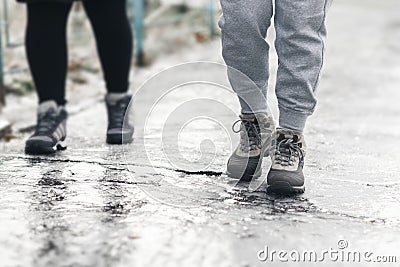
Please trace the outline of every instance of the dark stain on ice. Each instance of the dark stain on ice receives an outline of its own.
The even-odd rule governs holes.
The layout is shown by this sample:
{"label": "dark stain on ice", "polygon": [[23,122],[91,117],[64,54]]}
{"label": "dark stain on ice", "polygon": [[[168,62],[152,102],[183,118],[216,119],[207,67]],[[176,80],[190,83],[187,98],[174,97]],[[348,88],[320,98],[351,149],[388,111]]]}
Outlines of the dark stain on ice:
{"label": "dark stain on ice", "polygon": [[143,182],[129,181],[125,180],[109,179],[103,179],[99,182],[112,183],[124,184],[131,185],[146,184],[148,183]]}
{"label": "dark stain on ice", "polygon": [[274,216],[287,214],[288,215],[300,216],[303,214],[317,218],[344,221],[342,220],[351,221],[355,221],[374,224],[385,224],[387,223],[385,219],[359,215],[354,215],[343,212],[333,211],[319,207],[308,198],[303,196],[293,196],[275,195],[267,194],[264,188],[262,187],[256,191],[250,191],[242,186],[238,186],[226,191],[227,194],[219,199],[220,202],[223,201],[239,206],[248,207],[253,207],[262,209],[261,213],[266,216]]}
{"label": "dark stain on ice", "polygon": [[59,249],[57,245],[51,240],[48,240],[43,246],[40,250],[40,252],[39,254],[41,257],[44,256],[52,251],[56,251],[56,253]]}
{"label": "dark stain on ice", "polygon": [[[31,164],[37,164],[45,162],[46,163],[83,163],[92,164],[104,167],[110,170],[112,170],[123,171],[127,169],[123,167],[117,167],[115,166],[116,164],[112,164],[106,163],[99,161],[90,161],[82,159],[72,159],[59,157],[55,155],[51,155],[47,156],[15,156],[11,158],[17,159],[21,159],[26,160]],[[128,164],[126,164],[117,164],[119,165],[124,166]],[[7,158],[4,159],[7,160]]]}
{"label": "dark stain on ice", "polygon": [[63,183],[60,179],[56,178],[58,177],[63,173],[59,170],[51,170],[43,174],[43,176],[40,180],[39,178],[38,185],[41,186],[60,186],[64,185],[64,181]]}
{"label": "dark stain on ice", "polygon": [[47,177],[45,177],[41,178],[38,182],[38,185],[43,186],[60,186],[65,184],[59,180]]}
{"label": "dark stain on ice", "polygon": [[242,190],[238,191],[234,190],[229,193],[236,202],[240,205],[263,206],[267,206],[270,214],[274,214],[278,213],[281,214],[293,212],[298,213],[314,213],[320,211],[317,207],[306,198],[299,196],[294,196],[288,197],[276,195],[269,195],[262,191],[248,192]]}
{"label": "dark stain on ice", "polygon": [[209,171],[190,171],[177,169],[174,171],[181,173],[183,173],[189,175],[198,175],[215,176],[220,176],[224,173],[223,172]]}
{"label": "dark stain on ice", "polygon": [[120,215],[129,213],[130,209],[126,207],[125,206],[123,203],[118,202],[114,203],[111,202],[107,203],[106,204],[103,208],[103,211],[106,212],[110,213],[114,215]]}

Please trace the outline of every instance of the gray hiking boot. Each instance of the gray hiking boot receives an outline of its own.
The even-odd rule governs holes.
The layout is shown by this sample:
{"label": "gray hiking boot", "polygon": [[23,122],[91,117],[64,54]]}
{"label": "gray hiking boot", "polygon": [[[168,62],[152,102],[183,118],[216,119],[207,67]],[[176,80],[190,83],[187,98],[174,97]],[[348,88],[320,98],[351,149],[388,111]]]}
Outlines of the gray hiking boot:
{"label": "gray hiking boot", "polygon": [[67,112],[63,106],[58,106],[56,102],[52,100],[50,100],[40,104],[38,109],[37,122],[36,128],[34,133],[26,142],[25,149],[25,153],[30,154],[51,154],[58,150],[62,150],[66,149],[65,141],[66,135],[66,128]]}
{"label": "gray hiking boot", "polygon": [[305,141],[302,133],[286,129],[277,129],[276,134],[277,139],[276,144],[275,156],[272,167],[267,178],[267,192],[273,193],[284,194],[303,193],[305,189],[304,182],[304,176],[303,171],[305,151]]}
{"label": "gray hiking boot", "polygon": [[[275,124],[273,118],[265,114],[242,114],[237,122],[233,126],[233,130],[236,132],[240,132],[240,143],[229,159],[227,166],[227,175],[232,178],[240,179],[244,181],[250,181],[254,178],[260,177],[262,173],[262,169],[261,168],[264,155],[273,157],[274,148],[273,143],[275,140],[274,134],[275,130]],[[236,124],[240,122],[242,127],[237,131],[234,129]]]}

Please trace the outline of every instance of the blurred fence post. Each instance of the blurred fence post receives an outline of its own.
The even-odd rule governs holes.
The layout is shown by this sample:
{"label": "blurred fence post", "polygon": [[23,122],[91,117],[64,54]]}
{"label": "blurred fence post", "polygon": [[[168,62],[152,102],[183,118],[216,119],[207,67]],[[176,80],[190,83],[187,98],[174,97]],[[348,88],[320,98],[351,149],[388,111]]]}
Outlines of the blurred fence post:
{"label": "blurred fence post", "polygon": [[137,65],[142,66],[146,65],[145,64],[144,59],[144,0],[131,0],[131,3],[133,11],[134,17],[132,21],[133,23],[134,35],[135,33],[136,39],[135,37],[136,43],[136,49]]}
{"label": "blurred fence post", "polygon": [[3,43],[2,39],[3,27],[3,23],[0,19],[0,113],[2,108],[5,104],[5,94],[4,75],[3,54]]}
{"label": "blurred fence post", "polygon": [[215,20],[214,15],[215,11],[214,0],[209,0],[209,5],[208,9],[209,13],[209,17],[210,21],[209,20],[210,26],[210,33],[211,37],[215,36],[216,35],[215,24]]}
{"label": "blurred fence post", "polygon": [[[5,89],[4,80],[3,51],[3,43],[2,38],[3,28],[3,24],[1,20],[0,21],[0,114],[1,114],[3,106],[5,105]],[[0,139],[2,139],[4,135],[11,132],[11,127],[9,123],[5,120],[0,117]]]}

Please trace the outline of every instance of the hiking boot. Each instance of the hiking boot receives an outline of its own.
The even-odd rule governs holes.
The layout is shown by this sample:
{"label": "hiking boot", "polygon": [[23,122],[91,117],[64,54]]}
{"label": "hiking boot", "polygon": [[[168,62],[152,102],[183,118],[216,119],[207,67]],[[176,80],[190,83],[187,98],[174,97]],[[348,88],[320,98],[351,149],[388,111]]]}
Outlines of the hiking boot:
{"label": "hiking boot", "polygon": [[112,100],[109,94],[108,94],[105,99],[108,115],[108,120],[107,137],[106,142],[109,144],[116,144],[131,143],[133,140],[134,126],[130,123],[128,117],[125,121],[125,126],[124,123],[125,115],[130,115],[126,113],[132,97],[131,95],[127,95],[115,101]]}
{"label": "hiking boot", "polygon": [[[273,157],[274,146],[272,144],[275,140],[274,136],[275,126],[273,118],[265,114],[242,114],[237,122],[235,122],[232,128],[234,132],[240,132],[240,143],[229,159],[227,166],[227,175],[232,178],[240,179],[244,181],[250,181],[254,178],[260,177],[262,173],[262,169],[261,168],[264,155]],[[240,130],[235,130],[236,123],[241,123]]]}
{"label": "hiking boot", "polygon": [[40,104],[38,108],[37,123],[36,128],[34,133],[26,142],[25,153],[30,154],[51,154],[58,150],[65,150],[66,148],[65,140],[66,136],[66,127],[67,113],[64,107],[58,105],[54,100],[50,100]]}
{"label": "hiking boot", "polygon": [[267,178],[267,192],[283,194],[300,193],[304,193],[305,188],[304,183],[304,176],[303,171],[305,151],[305,142],[302,133],[286,129],[277,129],[276,134],[277,139],[276,144],[275,155],[272,167]]}

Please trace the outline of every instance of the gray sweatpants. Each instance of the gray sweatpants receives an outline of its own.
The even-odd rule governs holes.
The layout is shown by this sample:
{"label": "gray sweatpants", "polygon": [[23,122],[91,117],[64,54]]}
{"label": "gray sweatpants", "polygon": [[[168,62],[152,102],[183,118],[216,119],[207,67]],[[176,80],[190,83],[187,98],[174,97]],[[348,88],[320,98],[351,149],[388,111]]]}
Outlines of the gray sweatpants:
{"label": "gray sweatpants", "polygon": [[[314,93],[318,84],[324,56],[324,44],[326,33],[325,21],[327,10],[333,0],[275,0],[275,6],[272,0],[221,0],[223,15],[220,20],[219,25],[222,31],[223,56],[228,68],[228,74],[232,87],[238,95],[243,113],[254,113],[267,112],[266,93],[268,85],[269,71],[269,46],[265,39],[273,16],[276,34],[275,46],[279,60],[277,79],[275,90],[278,99],[280,115],[279,121],[280,127],[301,131],[303,131],[307,117],[313,113],[316,103],[316,99]],[[247,77],[248,81],[242,77]]]}

